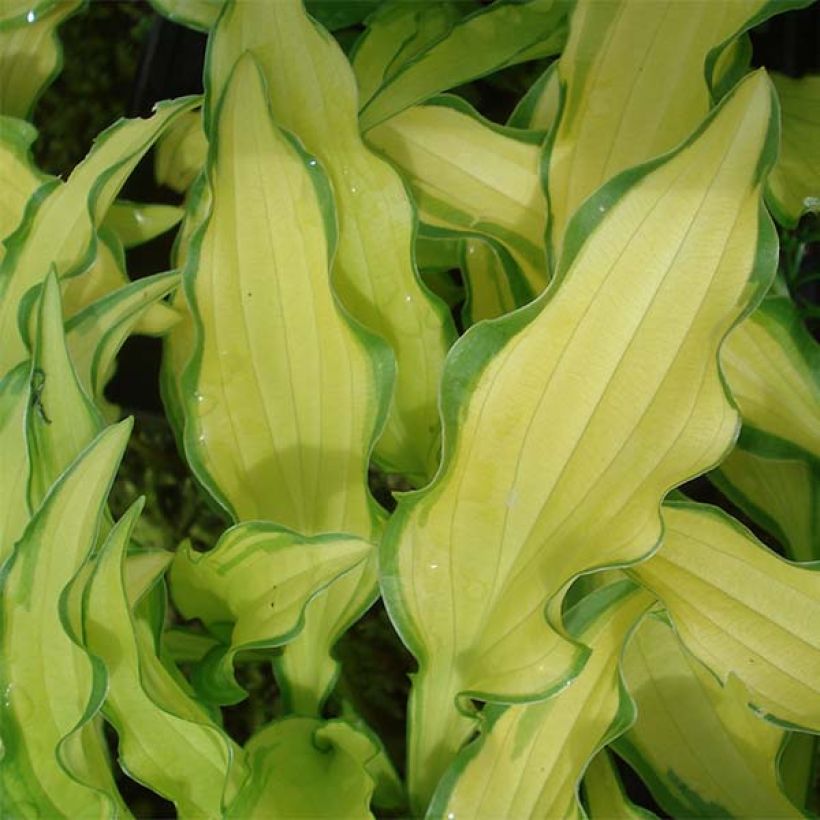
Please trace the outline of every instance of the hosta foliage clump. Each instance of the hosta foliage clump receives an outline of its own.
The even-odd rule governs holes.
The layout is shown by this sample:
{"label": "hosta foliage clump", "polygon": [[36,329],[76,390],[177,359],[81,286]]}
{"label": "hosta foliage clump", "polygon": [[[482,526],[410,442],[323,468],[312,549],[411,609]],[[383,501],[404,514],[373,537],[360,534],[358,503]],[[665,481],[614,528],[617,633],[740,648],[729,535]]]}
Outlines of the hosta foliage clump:
{"label": "hosta foliage clump", "polygon": [[[180,817],[611,817],[648,815],[633,793],[642,780],[657,809],[674,816],[801,816],[811,811],[820,715],[820,544],[817,509],[820,463],[820,355],[793,297],[802,284],[799,260],[779,267],[777,226],[810,234],[820,198],[820,100],[817,77],[791,78],[751,67],[750,28],[806,3],[553,0],[474,2],[153,0],[161,15],[208,34],[202,95],[161,102],[149,117],[115,122],[65,180],[43,174],[31,160],[33,105],[61,61],[56,26],[81,7],[79,0],[6,0],[0,15],[0,237],[0,693],[0,811],[9,817],[162,815],[171,803]],[[192,503],[159,538],[139,522],[146,500],[108,502],[134,422],[105,396],[120,348],[133,333],[163,337],[160,391],[179,452],[222,527],[192,529]],[[375,662],[374,605],[415,661],[406,705]],[[179,206],[130,202],[120,193],[130,174],[152,148],[157,181],[180,194]],[[131,281],[126,251],[172,229],[177,233],[169,268]],[[517,76],[516,105],[506,122],[493,121],[466,102],[473,88]],[[407,713],[404,753],[385,732],[384,701]],[[695,501],[686,482],[702,474],[721,491],[723,508]],[[155,521],[155,485],[147,478],[148,513]],[[394,506],[384,487],[403,488]]]}

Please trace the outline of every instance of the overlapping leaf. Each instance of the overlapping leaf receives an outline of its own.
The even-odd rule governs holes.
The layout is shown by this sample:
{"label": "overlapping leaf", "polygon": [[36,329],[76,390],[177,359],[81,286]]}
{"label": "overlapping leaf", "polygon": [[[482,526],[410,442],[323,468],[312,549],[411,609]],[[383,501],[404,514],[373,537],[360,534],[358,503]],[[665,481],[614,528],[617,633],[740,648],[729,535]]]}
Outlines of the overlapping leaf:
{"label": "overlapping leaf", "polygon": [[716,507],[669,504],[663,510],[665,529],[663,547],[649,560],[630,571],[664,602],[684,646],[726,686],[731,675],[737,677],[749,691],[748,699],[757,711],[781,722],[816,732],[820,731],[820,634],[815,626],[820,622],[820,573],[817,566],[792,565],[761,545],[747,530]]}
{"label": "overlapping leaf", "polygon": [[417,4],[394,0],[382,4],[366,19],[366,31],[357,41],[351,55],[351,63],[356,76],[360,109],[364,107],[381,86],[388,81],[407,63],[432,44],[444,38],[461,15],[462,10],[456,3],[448,2]]}
{"label": "overlapping leaf", "polygon": [[568,625],[574,635],[590,647],[592,652],[581,674],[565,690],[540,703],[507,707],[488,707],[482,737],[460,754],[434,795],[429,811],[432,816],[483,818],[500,817],[584,817],[577,795],[580,779],[589,761],[607,740],[627,727],[634,717],[634,707],[620,680],[620,660],[622,649],[637,621],[655,599],[628,582],[593,593],[568,615]]}
{"label": "overlapping leaf", "polygon": [[390,414],[374,453],[388,469],[405,473],[418,482],[428,478],[437,461],[439,435],[436,410],[437,390],[444,356],[455,334],[448,311],[420,282],[413,262],[414,212],[402,180],[391,166],[366,148],[361,139],[357,117],[355,77],[337,42],[308,18],[298,0],[273,3],[237,3],[227,7],[212,41],[206,123],[233,66],[243,51],[252,51],[264,69],[273,116],[278,124],[294,133],[326,168],[335,197],[339,223],[339,241],[333,265],[333,287],[354,318],[388,342],[397,360],[397,378]]}
{"label": "overlapping leaf", "polygon": [[311,599],[341,576],[373,558],[371,542],[352,536],[330,534],[306,537],[271,523],[249,522],[227,530],[213,550],[201,555],[186,546],[177,553],[171,576],[174,599],[180,612],[188,619],[198,618],[208,627],[227,627],[230,631],[230,645],[220,652],[211,653],[209,685],[215,700],[226,702],[243,698],[245,694],[233,678],[233,657],[242,650],[280,646],[292,640],[304,626],[305,610]]}
{"label": "overlapping leaf", "polygon": [[777,758],[785,736],[784,731],[762,720],[747,707],[747,693],[737,679],[731,676],[724,687],[684,649],[670,625],[661,617],[649,617],[640,625],[624,655],[624,678],[637,707],[637,723],[614,745],[641,775],[664,810],[675,816],[791,817],[800,815],[784,796],[778,783]]}
{"label": "overlapping leaf", "polygon": [[[104,712],[118,731],[120,761],[129,774],[175,804],[182,816],[220,817],[224,805],[234,797],[245,775],[242,752],[185,692],[155,654],[152,641],[136,629],[125,581],[125,557],[131,533],[142,506],[138,503],[128,511],[112,530],[98,556],[84,595],[84,643],[88,650],[105,663],[108,675],[108,687]],[[154,563],[153,579],[149,573],[143,580],[142,589],[151,584],[164,567]]]}
{"label": "overlapping leaf", "polygon": [[[187,299],[195,311],[195,352],[183,376],[186,454],[201,480],[236,520],[265,519],[304,534],[341,531],[369,540],[379,527],[379,514],[366,486],[368,458],[374,437],[383,423],[391,375],[388,353],[382,343],[350,320],[331,292],[328,268],[334,246],[333,206],[327,183],[319,167],[273,124],[255,61],[249,54],[238,63],[215,120],[208,177],[213,205],[208,222],[194,240],[185,273]],[[314,710],[332,682],[337,667],[327,654],[334,639],[375,597],[375,557],[328,588],[311,606],[304,632],[286,652],[283,665],[293,653],[292,669],[283,670],[287,678],[299,677]],[[177,353],[186,357],[184,337]]]}
{"label": "overlapping leaf", "polygon": [[69,636],[62,595],[92,550],[110,486],[130,432],[130,421],[104,430],[58,480],[27,527],[2,575],[2,618],[0,622],[0,684],[5,695],[0,703],[0,730],[4,751],[0,766],[0,792],[19,817],[60,816],[110,816],[126,810],[116,790],[102,733],[91,720],[101,705],[105,692],[104,670]]}
{"label": "overlapping leaf", "polygon": [[[414,194],[422,221],[439,229],[486,236],[496,240],[503,245],[521,269],[530,297],[539,294],[546,285],[546,261],[542,241],[546,228],[546,206],[538,172],[540,135],[493,126],[456,97],[441,97],[430,104],[411,108],[369,131],[367,140],[384,152],[404,173]],[[519,305],[528,300],[522,293]]]}
{"label": "overlapping leaf", "polygon": [[78,275],[93,262],[95,256],[96,228],[100,225],[110,205],[130,172],[158,136],[176,117],[196,104],[196,98],[187,98],[159,104],[155,114],[147,119],[126,120],[115,125],[100,136],[86,159],[77,166],[65,184],[55,181],[39,189],[27,212],[25,220],[7,241],[5,256],[0,264],[0,334],[4,341],[0,356],[0,375],[25,358],[25,348],[17,326],[20,303],[27,291],[41,283],[53,264],[59,277]]}
{"label": "overlapping leaf", "polygon": [[471,329],[452,351],[444,377],[445,454],[443,466],[431,487],[403,498],[383,540],[383,592],[395,624],[420,663],[411,703],[410,777],[417,798],[426,794],[473,725],[455,710],[454,698],[465,695],[491,701],[539,698],[565,679],[579,660],[575,650],[544,623],[543,606],[551,599],[554,624],[562,586],[583,570],[637,560],[651,549],[662,533],[657,504],[669,488],[718,462],[733,440],[738,420],[725,395],[717,367],[717,352],[726,333],[774,274],[774,232],[759,203],[763,176],[773,160],[776,139],[771,90],[765,75],[759,72],[742,83],[689,142],[663,162],[617,178],[587,202],[573,224],[557,281],[532,307]]}
{"label": "overlapping leaf", "polygon": [[755,0],[728,3],[718,2],[681,3],[674,0],[650,3],[610,2],[579,0],[572,15],[570,36],[557,68],[562,97],[560,118],[551,141],[547,173],[550,208],[550,250],[557,261],[570,218],[590,193],[620,172],[672,149],[698,126],[711,106],[709,83],[713,65],[725,45],[742,30],[783,9],[786,4]]}
{"label": "overlapping leaf", "polygon": [[364,132],[413,105],[423,101],[446,89],[455,87],[504,67],[557,53],[562,47],[566,34],[566,16],[570,5],[560,0],[533,0],[518,3],[502,0],[457,21],[445,35],[431,43],[414,58],[405,63],[394,75],[386,79],[367,101],[362,100],[361,125]]}

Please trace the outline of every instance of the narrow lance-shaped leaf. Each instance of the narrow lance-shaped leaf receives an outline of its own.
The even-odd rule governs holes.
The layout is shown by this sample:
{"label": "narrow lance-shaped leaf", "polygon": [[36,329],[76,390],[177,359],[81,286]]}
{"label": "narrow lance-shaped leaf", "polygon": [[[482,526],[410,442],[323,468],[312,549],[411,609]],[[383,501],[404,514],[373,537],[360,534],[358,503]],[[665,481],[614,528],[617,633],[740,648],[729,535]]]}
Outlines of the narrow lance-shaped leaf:
{"label": "narrow lance-shaped leaf", "polygon": [[238,63],[215,122],[209,171],[212,210],[191,251],[184,274],[187,295],[196,315],[196,354],[183,376],[186,452],[200,479],[236,520],[260,519],[273,521],[301,533],[348,532],[369,537],[376,523],[375,508],[366,486],[367,455],[384,409],[384,389],[390,378],[383,345],[351,323],[332,296],[327,265],[333,251],[333,214],[330,190],[317,165],[275,126],[266,107],[262,81],[253,57],[247,56]]}
{"label": "narrow lance-shaped leaf", "polygon": [[547,184],[550,213],[550,251],[554,262],[558,259],[570,218],[588,196],[617,173],[658,156],[676,146],[696,128],[710,109],[709,66],[717,58],[723,45],[743,29],[780,10],[802,3],[770,3],[765,0],[741,0],[737,2],[680,3],[676,0],[642,3],[578,0],[571,19],[570,36],[556,69],[563,96],[560,118],[548,150]]}
{"label": "narrow lance-shaped leaf", "polygon": [[441,92],[515,63],[559,53],[566,37],[566,20],[569,4],[558,0],[530,0],[526,2],[507,2],[501,0],[460,20],[444,35],[403,66],[395,75],[387,79],[363,106],[361,113],[361,127],[365,132],[400,112]]}
{"label": "narrow lance-shaped leaf", "polygon": [[777,220],[787,227],[795,227],[804,212],[820,212],[820,76],[807,76],[797,80],[773,71],[772,78],[780,100],[782,116],[782,137],[781,152],[769,179],[767,201]]}
{"label": "narrow lance-shaped leaf", "polygon": [[31,396],[27,413],[26,426],[31,469],[28,488],[30,509],[36,509],[51,486],[63,471],[88,445],[103,427],[102,417],[83,388],[72,363],[64,334],[59,289],[53,270],[46,280],[40,298],[37,335],[34,341],[30,382]]}
{"label": "narrow lance-shaped leaf", "polygon": [[784,731],[764,721],[747,707],[747,694],[737,679],[731,676],[724,687],[684,649],[664,615],[643,620],[624,655],[624,679],[637,707],[637,721],[614,746],[637,770],[659,804],[673,816],[752,817],[793,817],[799,814],[780,791],[777,773],[777,757],[785,735]]}
{"label": "narrow lance-shaped leaf", "polygon": [[442,97],[427,105],[412,107],[369,131],[367,140],[386,154],[405,174],[419,208],[419,216],[424,223],[444,231],[487,236],[502,244],[520,267],[530,299],[541,292],[547,283],[546,259],[542,242],[546,228],[546,204],[539,176],[540,134],[516,131],[491,124],[458,98]]}
{"label": "narrow lance-shaped leaf", "polygon": [[758,72],[739,86],[693,138],[665,161],[623,175],[592,197],[574,220],[558,277],[540,300],[506,318],[474,326],[453,349],[443,378],[444,453],[444,464],[431,487],[402,498],[382,542],[383,593],[394,622],[421,666],[411,697],[410,773],[412,793],[422,800],[473,726],[453,705],[458,695],[503,702],[539,698],[568,678],[577,662],[576,652],[545,623],[542,609],[549,600],[552,623],[558,624],[559,592],[577,573],[636,560],[647,554],[662,536],[657,504],[669,488],[714,465],[732,444],[738,420],[726,397],[717,366],[717,351],[727,331],[773,277],[776,253],[775,234],[760,202],[761,184],[777,145],[772,93],[765,74]]}
{"label": "narrow lance-shaped leaf", "polygon": [[357,80],[359,108],[363,107],[378,90],[380,86],[426,47],[444,37],[460,16],[458,5],[450,2],[421,4],[407,3],[402,0],[387,1],[380,4],[365,21],[366,29],[356,42],[351,53],[351,63]]}
{"label": "narrow lance-shaped leaf", "polygon": [[[84,595],[84,643],[88,650],[105,663],[109,678],[104,713],[118,731],[120,761],[130,775],[173,802],[181,816],[219,817],[222,813],[223,805],[233,798],[243,777],[242,752],[188,695],[180,688],[155,654],[151,645],[138,639],[124,580],[126,551],[131,533],[142,506],[138,501],[116,524],[102,547]],[[166,680],[165,692],[151,683],[158,677]]]}
{"label": "narrow lance-shaped leaf", "polygon": [[820,732],[820,633],[815,626],[820,622],[820,573],[817,565],[792,565],[766,548],[736,521],[716,507],[668,503],[663,510],[665,532],[662,548],[648,561],[629,571],[662,600],[683,643],[724,685],[733,674],[748,688],[748,701],[760,713],[785,724],[815,732]]}
{"label": "narrow lance-shaped leaf", "polygon": [[740,442],[718,468],[709,473],[708,477],[729,500],[741,509],[755,522],[777,538],[789,558],[794,561],[820,560],[820,469],[808,460],[795,458],[772,458],[756,454],[753,439],[749,443],[742,433]]}
{"label": "narrow lance-shaped leaf", "polygon": [[60,69],[62,60],[62,52],[56,29],[59,25],[82,5],[82,0],[63,0],[51,3],[49,8],[40,14],[33,10],[35,2],[30,0],[26,5],[24,14],[15,24],[0,26],[0,114],[24,118],[30,117],[35,103],[44,89]]}
{"label": "narrow lance-shaped leaf", "polygon": [[19,817],[34,818],[46,816],[89,817],[129,815],[115,788],[104,739],[91,720],[101,706],[105,693],[105,670],[70,638],[61,595],[92,551],[108,492],[132,426],[129,420],[102,432],[61,477],[29,524],[2,576],[2,615],[0,621],[0,683],[5,694],[0,704],[0,734],[5,752],[0,762],[0,792]]}
{"label": "narrow lance-shaped leaf", "polygon": [[59,278],[78,274],[92,263],[95,255],[95,231],[128,175],[159,135],[177,116],[195,105],[198,99],[192,97],[160,104],[151,118],[121,121],[102,134],[85,160],[76,167],[64,185],[54,181],[36,193],[37,201],[30,209],[24,222],[6,242],[6,254],[0,266],[0,336],[4,341],[0,356],[0,375],[25,357],[25,348],[17,326],[20,302],[27,291],[42,282],[53,264]]}
{"label": "narrow lance-shaped leaf", "polygon": [[798,456],[817,463],[820,458],[820,348],[804,327],[791,300],[786,297],[768,297],[756,311],[731,332],[721,352],[721,363],[731,390],[743,418],[746,446],[753,448],[762,455],[777,456]]}
{"label": "narrow lance-shaped leaf", "polygon": [[[293,132],[320,161],[331,181],[339,219],[339,241],[333,263],[333,285],[343,304],[360,323],[389,342],[397,361],[397,378],[390,413],[374,454],[387,469],[407,474],[421,482],[434,470],[438,454],[439,434],[436,407],[438,385],[444,357],[455,333],[448,310],[420,282],[412,257],[415,223],[413,208],[401,178],[389,164],[370,151],[361,140],[357,118],[355,77],[336,40],[309,20],[299,0],[284,0],[274,3],[234,3],[227,8],[214,35],[209,74],[209,107],[214,105],[236,60],[246,49],[254,53],[264,70],[273,117],[281,126]],[[211,108],[206,107],[206,123]]]}
{"label": "narrow lance-shaped leaf", "polygon": [[[303,533],[345,532],[370,540],[379,528],[380,513],[366,486],[369,451],[383,422],[392,373],[387,351],[382,342],[351,321],[331,292],[328,268],[335,241],[331,191],[315,160],[307,156],[273,124],[254,57],[247,55],[238,63],[215,120],[208,174],[213,206],[209,220],[194,242],[184,276],[187,296],[195,311],[196,332],[194,356],[183,375],[186,453],[199,478],[236,520],[264,519]],[[314,710],[333,681],[336,665],[328,656],[333,640],[375,597],[375,554],[358,569],[344,576],[313,603],[303,635],[287,649],[283,663],[294,653],[293,667],[282,672],[307,699],[301,708]]]}
{"label": "narrow lance-shaped leaf", "polygon": [[577,794],[581,777],[589,761],[607,740],[623,731],[634,720],[634,707],[620,680],[621,650],[638,620],[655,599],[627,581],[594,593],[568,614],[567,626],[578,639],[591,647],[591,654],[581,674],[570,686],[543,702],[518,706],[488,706],[482,737],[461,753],[436,790],[429,811],[429,816],[478,818],[511,817],[584,817]]}

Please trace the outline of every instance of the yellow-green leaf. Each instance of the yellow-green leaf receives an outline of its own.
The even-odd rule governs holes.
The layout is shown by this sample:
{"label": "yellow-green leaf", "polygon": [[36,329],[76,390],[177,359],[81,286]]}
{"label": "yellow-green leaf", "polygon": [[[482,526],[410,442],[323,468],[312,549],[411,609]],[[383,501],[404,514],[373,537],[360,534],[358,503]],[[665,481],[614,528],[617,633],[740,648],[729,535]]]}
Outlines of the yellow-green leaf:
{"label": "yellow-green leaf", "polygon": [[[221,817],[223,805],[233,798],[244,775],[242,752],[190,697],[176,683],[154,652],[152,644],[138,638],[125,583],[125,556],[132,530],[142,506],[138,501],[115,526],[101,549],[84,596],[84,645],[105,664],[108,674],[108,687],[104,712],[119,734],[119,759],[130,775],[167,799],[172,800],[181,816]],[[167,682],[165,691],[151,684],[158,677]]]}
{"label": "yellow-green leaf", "polygon": [[426,794],[472,727],[453,705],[459,694],[490,701],[537,699],[571,674],[577,653],[544,622],[543,606],[550,601],[551,622],[558,624],[559,591],[581,571],[639,560],[661,539],[658,503],[669,489],[715,464],[732,444],[738,420],[726,397],[717,366],[717,351],[727,331],[772,278],[777,254],[773,228],[761,205],[762,175],[773,159],[776,134],[772,94],[766,75],[760,71],[742,83],[711,116],[697,135],[664,161],[621,176],[589,200],[573,222],[558,276],[542,298],[505,318],[476,325],[458,342],[448,359],[443,382],[444,462],[433,484],[401,499],[384,536],[382,558],[382,590],[394,622],[420,664],[411,703],[410,778],[415,795]]}
{"label": "yellow-green leaf", "polygon": [[737,506],[753,520],[777,538],[792,561],[808,561],[820,559],[820,477],[817,466],[804,459],[771,458],[755,453],[742,434],[740,442],[718,468],[709,474],[710,480]]}
{"label": "yellow-green leaf", "polygon": [[777,759],[786,732],[761,719],[747,706],[748,694],[735,676],[730,676],[724,686],[684,648],[663,616],[645,618],[625,652],[623,671],[628,690],[637,704],[637,721],[614,746],[640,774],[664,810],[677,817],[794,817],[800,814],[782,793],[778,780]]}
{"label": "yellow-green leaf", "polygon": [[514,109],[508,120],[508,125],[517,128],[547,132],[556,122],[560,108],[561,92],[557,70],[558,62],[554,62],[548,67],[530,88]]}
{"label": "yellow-green leaf", "polygon": [[[196,345],[196,333],[194,321],[184,288],[180,287],[172,298],[171,307],[180,318],[164,339],[160,378],[160,390],[166,415],[177,440],[179,449],[183,450],[184,409],[181,383],[183,374],[191,359]],[[190,239],[210,215],[211,205],[210,187],[203,173],[192,188],[186,203],[186,214],[174,245],[173,264],[178,270],[184,270],[187,262]]]}
{"label": "yellow-green leaf", "polygon": [[770,297],[730,334],[721,352],[721,365],[743,419],[745,441],[761,455],[805,457],[816,463],[820,458],[820,348],[804,327],[789,297]]}
{"label": "yellow-green leaf", "polygon": [[368,141],[385,153],[404,172],[419,208],[419,216],[424,223],[442,230],[484,236],[500,242],[520,267],[531,298],[542,291],[547,281],[544,235],[546,228],[546,204],[539,174],[540,153],[538,135],[495,126],[483,119],[465,103],[454,97],[440,97],[430,104],[410,108],[367,132]]}
{"label": "yellow-green leaf", "polygon": [[333,263],[333,285],[342,302],[356,320],[388,342],[397,360],[397,377],[390,414],[374,455],[390,471],[403,472],[419,483],[429,477],[437,462],[439,443],[437,392],[444,357],[455,333],[448,310],[420,282],[412,257],[415,222],[413,208],[402,180],[393,168],[362,144],[357,117],[355,77],[337,42],[309,19],[298,0],[271,3],[239,3],[228,6],[216,30],[211,51],[209,112],[224,87],[231,68],[244,51],[251,51],[263,66],[273,116],[277,123],[294,133],[326,169],[333,189],[338,214],[339,240]]}
{"label": "yellow-green leaf", "polygon": [[460,16],[458,6],[450,2],[420,4],[408,3],[403,0],[384,2],[367,18],[365,31],[357,41],[351,54],[351,63],[357,79],[359,108],[363,108],[382,84],[388,80],[410,60],[427,47],[443,38]]}
{"label": "yellow-green leaf", "polygon": [[37,131],[32,125],[22,120],[0,116],[0,185],[4,194],[0,199],[0,263],[5,255],[5,246],[2,241],[8,237],[21,222],[26,207],[34,193],[45,179],[35,168],[30,156],[30,147],[37,136]]}
{"label": "yellow-green leaf", "polygon": [[5,806],[13,806],[15,815],[26,818],[55,817],[108,817],[127,812],[116,791],[104,739],[92,719],[105,697],[105,675],[100,663],[87,654],[69,634],[62,594],[88,557],[94,545],[106,498],[131,428],[129,420],[103,431],[62,475],[28,525],[10,561],[3,567],[0,630],[0,685],[5,696],[0,701],[0,737],[5,751],[0,762],[0,788]]}
{"label": "yellow-green leaf", "polygon": [[180,193],[186,192],[204,166],[208,150],[207,141],[202,126],[202,115],[200,111],[189,111],[179,118],[159,141],[156,148],[154,170],[156,181]]}
{"label": "yellow-green leaf", "polygon": [[570,218],[592,192],[618,173],[667,152],[686,138],[701,122],[711,107],[708,66],[716,59],[725,44],[745,28],[786,5],[771,4],[764,0],[738,0],[734,2],[681,3],[677,0],[638,3],[621,0],[578,0],[572,15],[568,43],[560,59],[557,72],[562,91],[561,115],[551,142],[547,172],[550,209],[550,252],[557,261]]}
{"label": "yellow-green leaf", "polygon": [[0,472],[0,567],[10,554],[24,527],[29,518],[28,487],[29,464],[25,430],[30,393],[29,388],[31,369],[26,361],[6,375],[0,382],[0,451],[3,455],[3,468]]}
{"label": "yellow-green leaf", "polygon": [[610,753],[604,747],[591,760],[584,774],[583,783],[584,798],[591,820],[638,820],[656,817],[652,813],[632,803],[627,797]]}
{"label": "yellow-green leaf", "polygon": [[228,809],[226,817],[241,820],[251,817],[264,817],[273,820],[290,820],[294,818],[327,818],[331,820],[373,817],[368,808],[375,784],[365,765],[378,754],[378,748],[364,735],[348,740],[347,734],[357,735],[352,727],[343,725],[343,731],[327,732],[327,728],[344,721],[323,721],[301,717],[289,717],[269,724],[250,739],[246,747],[251,776],[235,801]]}
{"label": "yellow-green leaf", "polygon": [[780,156],[769,178],[767,202],[778,220],[787,227],[795,227],[803,213],[820,211],[820,76],[807,76],[797,80],[773,71],[771,76],[780,100],[782,121],[782,138]]}
{"label": "yellow-green leaf", "polygon": [[0,336],[4,341],[0,354],[0,376],[25,358],[25,348],[17,326],[20,304],[25,292],[41,283],[53,264],[59,277],[78,275],[94,261],[96,240],[95,229],[100,225],[110,205],[133,168],[161,133],[176,117],[196,104],[197,98],[192,97],[159,104],[154,115],[149,118],[121,121],[98,137],[89,155],[74,170],[65,185],[55,181],[40,189],[23,223],[6,242],[6,254],[0,265]]}
{"label": "yellow-green leaf", "polygon": [[144,316],[165,296],[179,284],[179,274],[172,272],[140,279],[105,296],[90,305],[71,319],[66,326],[67,343],[76,373],[88,396],[92,397],[100,407],[104,406],[103,390],[113,371],[116,356],[122,345]]}
{"label": "yellow-green leaf", "polygon": [[30,404],[27,414],[27,436],[31,469],[28,490],[30,508],[34,510],[38,507],[49,489],[66,467],[75,460],[102,428],[103,424],[102,416],[84,390],[72,363],[64,332],[58,284],[53,272],[46,279],[40,298],[37,332],[33,345],[30,384]]}
{"label": "yellow-green leaf", "polygon": [[521,706],[487,707],[481,738],[464,749],[436,789],[428,814],[439,817],[494,818],[544,817],[551,818],[584,817],[576,792],[586,765],[607,740],[623,731],[634,720],[634,707],[621,682],[619,659],[630,632],[654,599],[628,581],[592,594],[568,615],[568,626],[577,638],[590,646],[591,654],[581,674],[566,688],[545,701]]}
{"label": "yellow-green leaf", "polygon": [[62,22],[82,5],[82,0],[61,0],[49,3],[49,7],[42,13],[36,12],[37,0],[26,0],[22,13],[13,24],[0,25],[0,114],[28,119],[39,96],[61,67],[62,52],[56,29]]}
{"label": "yellow-green leaf", "polygon": [[350,323],[331,292],[328,267],[333,251],[333,211],[330,191],[316,164],[276,127],[265,104],[264,89],[254,60],[250,55],[239,62],[217,118],[209,180],[214,205],[184,272],[188,299],[195,311],[197,351],[183,378],[186,407],[185,446],[190,462],[204,484],[236,520],[265,519],[302,533],[349,532],[368,538],[376,526],[375,509],[366,484],[368,454],[383,413],[384,390],[389,381],[389,364],[377,341]]}
{"label": "yellow-green leaf", "polygon": [[820,731],[820,630],[820,574],[818,565],[795,565],[783,560],[758,542],[747,530],[718,508],[688,504],[666,504],[663,511],[665,529],[663,545],[652,558],[629,571],[663,601],[686,648],[724,683],[734,674],[749,690],[748,701],[757,711],[779,721],[816,732]]}
{"label": "yellow-green leaf", "polygon": [[111,205],[102,225],[113,231],[126,249],[145,243],[168,231],[180,222],[184,214],[182,209],[171,205],[139,203],[122,200],[118,200]]}
{"label": "yellow-green leaf", "polygon": [[[215,120],[209,175],[213,206],[207,226],[194,243],[185,275],[187,299],[195,311],[196,333],[194,356],[183,375],[186,454],[201,480],[236,520],[265,519],[306,535],[342,531],[370,540],[380,526],[380,515],[366,485],[369,453],[384,420],[392,371],[389,353],[381,341],[350,320],[331,289],[329,266],[334,250],[334,210],[329,186],[318,165],[275,126],[265,102],[264,86],[252,55],[239,62]],[[339,633],[373,601],[375,582],[375,555],[364,577],[339,579],[313,603],[303,634],[285,651],[284,664],[292,653],[294,671],[311,677],[310,691],[315,707],[332,682],[336,667],[328,652]]]}
{"label": "yellow-green leaf", "polygon": [[497,318],[511,311],[528,300],[526,284],[520,280],[520,270],[505,251],[492,242],[472,238],[464,240],[460,265],[463,275],[467,292],[467,297],[462,315],[465,326],[469,326],[483,319]]}
{"label": "yellow-green leaf", "polygon": [[372,543],[356,537],[342,534],[330,534],[306,537],[272,523],[248,522],[229,529],[208,553],[197,553],[187,546],[178,551],[171,572],[173,596],[179,611],[188,619],[198,619],[210,627],[228,626],[230,630],[230,645],[215,667],[215,686],[241,698],[245,695],[233,679],[232,661],[237,652],[250,649],[281,646],[292,640],[304,626],[306,608],[310,600],[340,576],[372,558]]}
{"label": "yellow-green leaf", "polygon": [[557,53],[563,45],[566,32],[566,17],[569,5],[559,0],[530,0],[526,3],[501,1],[461,19],[441,38],[431,43],[419,54],[383,83],[363,107],[361,113],[361,128],[366,131],[415,104],[423,101],[448,88],[453,88],[481,76],[520,62]]}

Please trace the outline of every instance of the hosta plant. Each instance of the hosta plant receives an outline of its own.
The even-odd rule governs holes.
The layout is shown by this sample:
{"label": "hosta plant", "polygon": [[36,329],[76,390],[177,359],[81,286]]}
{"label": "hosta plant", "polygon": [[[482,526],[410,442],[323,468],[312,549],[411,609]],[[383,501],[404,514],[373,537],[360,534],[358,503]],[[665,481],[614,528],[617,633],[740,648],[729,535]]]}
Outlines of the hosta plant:
{"label": "hosta plant", "polygon": [[[751,67],[750,29],[805,2],[637,0],[364,1],[153,0],[158,12],[208,34],[202,95],[161,102],[150,117],[115,122],[65,180],[45,175],[31,160],[33,105],[60,62],[56,27],[80,0],[5,0],[0,18],[0,335],[0,660],[0,812],[5,817],[128,817],[130,780],[173,805],[179,817],[628,817],[652,814],[634,801],[642,780],[656,808],[672,816],[801,816],[811,811],[820,715],[820,484],[820,355],[795,302],[796,272],[778,268],[778,231],[809,225],[820,200],[820,78],[795,79]],[[134,332],[163,336],[161,394],[179,450],[204,497],[225,522],[220,533],[158,549],[138,536],[143,498],[116,517],[107,501],[133,425],[105,395],[121,346]],[[377,667],[363,690],[349,684],[335,646],[375,606],[382,608],[416,664],[406,705],[406,755],[389,754],[367,707],[381,680]],[[465,99],[477,78],[528,77],[508,121],[490,121]],[[130,173],[153,148],[157,180],[180,194],[180,207],[130,202],[119,194]],[[168,270],[130,281],[125,250],[172,229],[178,232]],[[229,720],[253,690],[249,670],[273,670],[275,704],[244,738]],[[723,493],[724,509],[692,500],[689,481],[703,474]],[[375,486],[402,488],[396,504]]]}

